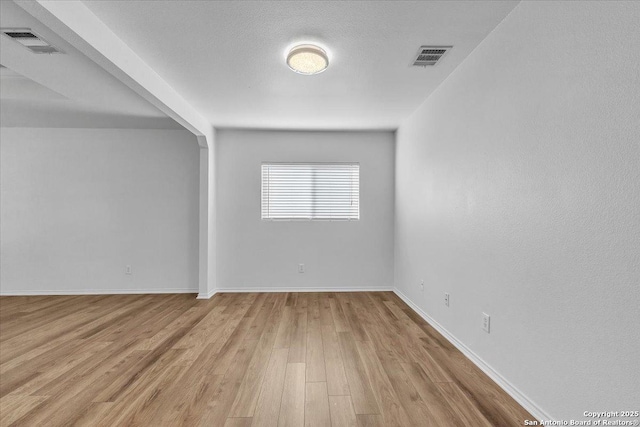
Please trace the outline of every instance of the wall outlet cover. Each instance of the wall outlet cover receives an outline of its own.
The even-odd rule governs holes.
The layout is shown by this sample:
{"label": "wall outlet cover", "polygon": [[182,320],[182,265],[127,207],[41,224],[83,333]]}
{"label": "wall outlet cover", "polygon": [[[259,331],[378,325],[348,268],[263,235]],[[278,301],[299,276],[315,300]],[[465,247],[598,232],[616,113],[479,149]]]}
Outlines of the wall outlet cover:
{"label": "wall outlet cover", "polygon": [[486,314],[487,313],[482,313],[483,315],[483,323],[482,327],[485,332],[490,333],[490,315]]}

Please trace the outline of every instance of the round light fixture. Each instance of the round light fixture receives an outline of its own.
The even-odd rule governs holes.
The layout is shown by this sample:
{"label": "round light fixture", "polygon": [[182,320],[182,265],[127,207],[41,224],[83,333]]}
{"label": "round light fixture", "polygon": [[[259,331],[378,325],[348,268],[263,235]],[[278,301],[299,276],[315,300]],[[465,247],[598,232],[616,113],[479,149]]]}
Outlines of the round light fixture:
{"label": "round light fixture", "polygon": [[304,44],[293,47],[289,52],[287,56],[287,65],[294,71],[299,74],[310,75],[317,74],[323,71],[328,67],[329,63],[328,57],[325,51],[321,48],[317,46],[308,44]]}

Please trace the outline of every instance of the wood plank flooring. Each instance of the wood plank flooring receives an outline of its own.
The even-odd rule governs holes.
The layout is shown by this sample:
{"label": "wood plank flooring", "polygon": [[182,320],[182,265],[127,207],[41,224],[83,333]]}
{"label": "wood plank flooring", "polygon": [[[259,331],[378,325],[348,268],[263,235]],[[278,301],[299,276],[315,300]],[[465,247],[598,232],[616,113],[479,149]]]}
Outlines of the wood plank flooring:
{"label": "wood plank flooring", "polygon": [[36,296],[0,298],[0,426],[323,426],[520,426],[531,416],[392,292],[363,292],[359,293],[266,293],[218,294],[209,301],[197,300],[191,295]]}

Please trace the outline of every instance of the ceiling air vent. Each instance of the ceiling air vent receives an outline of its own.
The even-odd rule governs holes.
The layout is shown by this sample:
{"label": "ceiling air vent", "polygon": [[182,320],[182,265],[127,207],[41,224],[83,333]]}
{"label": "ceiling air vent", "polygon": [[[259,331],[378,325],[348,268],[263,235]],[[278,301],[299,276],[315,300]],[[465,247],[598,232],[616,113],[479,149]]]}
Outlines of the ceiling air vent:
{"label": "ceiling air vent", "polygon": [[420,67],[432,66],[439,62],[439,61],[453,46],[421,46],[417,53],[416,58],[412,65],[415,66],[422,66]]}
{"label": "ceiling air vent", "polygon": [[3,34],[17,42],[31,51],[31,52],[39,54],[45,54],[62,53],[61,51],[50,44],[40,36],[31,30],[26,28],[7,28],[0,30]]}

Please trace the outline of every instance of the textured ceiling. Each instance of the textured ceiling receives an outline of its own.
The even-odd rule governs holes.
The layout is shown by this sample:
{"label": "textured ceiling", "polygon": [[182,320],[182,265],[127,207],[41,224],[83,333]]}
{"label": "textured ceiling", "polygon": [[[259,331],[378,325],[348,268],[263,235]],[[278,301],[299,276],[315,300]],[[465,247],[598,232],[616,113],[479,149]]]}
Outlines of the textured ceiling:
{"label": "textured ceiling", "polygon": [[0,0],[0,23],[3,28],[31,28],[51,43],[65,52],[61,55],[35,55],[6,36],[0,36],[0,63],[5,66],[0,73],[0,126],[5,127],[53,127],[180,128],[180,126],[100,67],[83,55],[13,2]]}
{"label": "textured ceiling", "polygon": [[[441,2],[267,2],[143,1],[111,1],[84,1],[102,21],[196,109],[218,127],[340,129],[394,129],[422,103],[426,98],[518,3],[505,1]],[[328,50],[331,63],[328,71],[314,76],[297,75],[288,69],[284,60],[286,48],[301,42],[317,42]],[[423,44],[454,46],[441,63],[429,68],[409,67],[418,49]]]}

